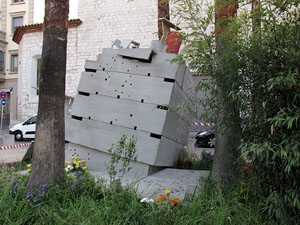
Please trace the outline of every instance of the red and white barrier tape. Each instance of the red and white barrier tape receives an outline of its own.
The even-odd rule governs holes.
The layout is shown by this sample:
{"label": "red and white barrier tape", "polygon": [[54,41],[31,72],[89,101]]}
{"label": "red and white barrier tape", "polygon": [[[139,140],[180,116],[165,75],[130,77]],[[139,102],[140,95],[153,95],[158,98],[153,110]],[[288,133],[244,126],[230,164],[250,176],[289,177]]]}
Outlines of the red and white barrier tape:
{"label": "red and white barrier tape", "polygon": [[14,145],[4,146],[0,146],[0,150],[14,149],[15,148],[26,147],[30,145],[32,143],[26,143],[22,144]]}
{"label": "red and white barrier tape", "polygon": [[214,124],[213,123],[209,123],[197,122],[192,122],[192,125],[205,126],[214,126]]}

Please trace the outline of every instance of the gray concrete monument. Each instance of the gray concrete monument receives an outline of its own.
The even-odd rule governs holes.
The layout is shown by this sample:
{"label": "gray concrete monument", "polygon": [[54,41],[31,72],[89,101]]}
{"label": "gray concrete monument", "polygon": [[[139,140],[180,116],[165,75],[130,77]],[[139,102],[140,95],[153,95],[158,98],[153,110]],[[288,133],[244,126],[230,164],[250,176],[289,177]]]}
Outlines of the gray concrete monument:
{"label": "gray concrete monument", "polygon": [[85,64],[85,70],[82,74],[77,93],[73,103],[70,115],[66,121],[66,139],[68,143],[66,147],[66,159],[76,156],[87,161],[87,165],[90,170],[105,171],[105,162],[109,162],[110,156],[107,150],[120,139],[123,134],[129,137],[133,135],[137,140],[137,161],[131,173],[138,177],[142,177],[150,174],[163,167],[172,167],[182,151],[187,144],[188,140],[190,120],[189,110],[193,107],[192,101],[194,94],[191,90],[194,83],[193,77],[185,65],[180,65],[171,62],[177,55],[164,52],[165,46],[161,45],[159,41],[152,41],[152,48],[142,49],[138,48],[126,49],[104,49],[96,61],[87,60]]}

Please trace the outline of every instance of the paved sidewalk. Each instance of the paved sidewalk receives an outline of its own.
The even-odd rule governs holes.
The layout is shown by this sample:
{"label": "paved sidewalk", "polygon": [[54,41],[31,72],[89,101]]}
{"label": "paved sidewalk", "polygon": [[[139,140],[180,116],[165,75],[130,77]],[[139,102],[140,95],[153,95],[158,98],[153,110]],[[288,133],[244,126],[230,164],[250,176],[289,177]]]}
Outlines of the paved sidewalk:
{"label": "paved sidewalk", "polygon": [[22,159],[24,156],[29,146],[28,147],[16,148],[12,149],[2,150],[0,152],[0,165],[11,164],[16,164],[22,161]]}

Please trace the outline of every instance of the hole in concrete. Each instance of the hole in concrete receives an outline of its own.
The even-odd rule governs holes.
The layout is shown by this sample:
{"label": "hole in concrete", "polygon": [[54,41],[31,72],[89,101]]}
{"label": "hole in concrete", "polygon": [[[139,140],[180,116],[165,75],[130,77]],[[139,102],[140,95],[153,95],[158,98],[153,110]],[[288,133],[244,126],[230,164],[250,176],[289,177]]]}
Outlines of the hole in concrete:
{"label": "hole in concrete", "polygon": [[117,90],[114,91],[117,92]]}
{"label": "hole in concrete", "polygon": [[72,115],[72,119],[73,119],[77,120],[82,121],[83,117],[80,117]]}
{"label": "hole in concrete", "polygon": [[133,114],[130,114],[130,117],[133,117]]}
{"label": "hole in concrete", "polygon": [[120,93],[123,94],[123,92]]}
{"label": "hole in concrete", "polygon": [[164,78],[164,82],[166,82],[175,83],[175,79],[168,78]]}
{"label": "hole in concrete", "polygon": [[79,91],[78,93],[79,95],[88,96],[90,95],[90,93],[84,92]]}
{"label": "hole in concrete", "polygon": [[88,118],[90,121],[91,117],[91,116],[89,116]]}
{"label": "hole in concrete", "polygon": [[128,73],[130,70],[127,70]]}
{"label": "hole in concrete", "polygon": [[105,71],[105,68],[104,68],[101,70]]}
{"label": "hole in concrete", "polygon": [[141,99],[141,103],[144,103],[144,99]]}
{"label": "hole in concrete", "polygon": [[168,106],[161,105],[157,105],[157,108],[160,109],[164,110],[168,110]]}
{"label": "hole in concrete", "polygon": [[128,80],[125,80],[125,84],[127,81]]}
{"label": "hole in concrete", "polygon": [[98,92],[97,92],[94,94],[98,95]]}
{"label": "hole in concrete", "polygon": [[132,83],[129,85],[132,86]]}
{"label": "hole in concrete", "polygon": [[137,130],[137,126],[134,126],[134,130]]}
{"label": "hole in concrete", "polygon": [[105,78],[105,81],[107,81],[107,78]]}
{"label": "hole in concrete", "polygon": [[113,121],[110,121],[111,126],[113,123]]}
{"label": "hole in concrete", "polygon": [[151,133],[150,136],[151,137],[159,139],[161,139],[162,135],[157,134],[153,133]]}
{"label": "hole in concrete", "polygon": [[91,69],[87,68],[86,67],[85,72],[92,72],[96,73],[96,70],[95,69]]}
{"label": "hole in concrete", "polygon": [[124,85],[121,86],[124,87]]}
{"label": "hole in concrete", "polygon": [[148,73],[148,76],[152,75],[150,74],[152,73]]}
{"label": "hole in concrete", "polygon": [[120,99],[120,95],[117,95],[117,99]]}

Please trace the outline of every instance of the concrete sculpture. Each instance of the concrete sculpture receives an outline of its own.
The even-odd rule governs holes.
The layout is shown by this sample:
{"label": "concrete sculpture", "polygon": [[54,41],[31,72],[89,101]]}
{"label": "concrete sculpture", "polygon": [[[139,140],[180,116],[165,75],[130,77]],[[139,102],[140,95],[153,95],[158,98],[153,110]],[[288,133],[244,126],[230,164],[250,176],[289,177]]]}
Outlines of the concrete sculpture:
{"label": "concrete sculpture", "polygon": [[134,135],[137,140],[137,160],[131,172],[139,177],[148,175],[163,167],[172,167],[188,141],[190,118],[188,108],[192,108],[192,99],[194,94],[190,89],[194,82],[191,74],[185,65],[179,65],[170,61],[175,58],[176,54],[169,54],[164,51],[165,47],[158,41],[153,41],[151,48],[145,49],[136,48],[130,49],[104,49],[96,61],[87,60],[85,64],[85,70],[82,74],[77,93],[72,106],[71,115],[66,121],[66,158],[70,159],[74,155],[86,160],[90,170],[105,171],[105,162],[109,162],[110,154],[106,151],[124,134],[130,137]]}

